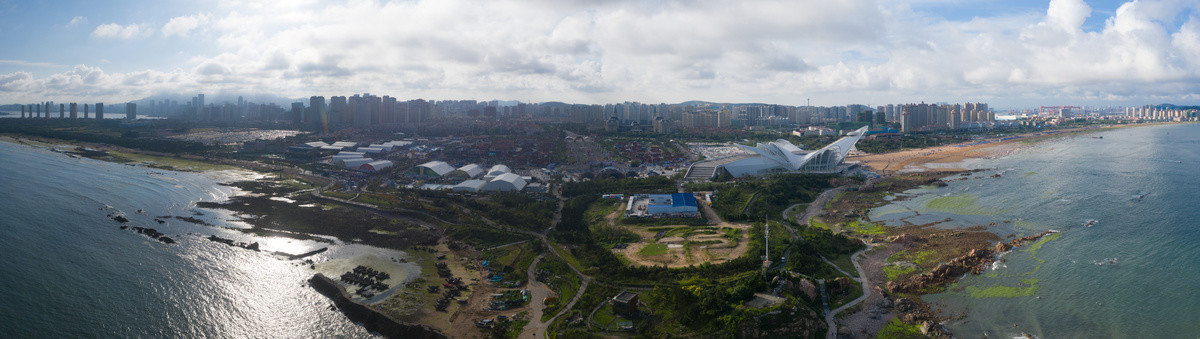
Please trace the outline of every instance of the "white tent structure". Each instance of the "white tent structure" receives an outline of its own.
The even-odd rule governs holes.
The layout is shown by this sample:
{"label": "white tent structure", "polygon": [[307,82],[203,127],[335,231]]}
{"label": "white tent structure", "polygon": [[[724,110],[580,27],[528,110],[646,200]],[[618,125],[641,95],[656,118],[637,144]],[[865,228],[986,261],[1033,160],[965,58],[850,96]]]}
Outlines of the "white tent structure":
{"label": "white tent structure", "polygon": [[343,160],[347,160],[360,159],[365,158],[361,155],[336,155],[332,157],[331,158],[331,163],[336,164],[340,161]]}
{"label": "white tent structure", "polygon": [[505,173],[510,173],[511,171],[509,167],[501,164],[498,164],[491,167],[488,171],[488,176],[497,176],[501,175]]}
{"label": "white tent structure", "polygon": [[461,192],[478,192],[488,183],[483,180],[473,179],[464,181],[450,188],[452,191]]}
{"label": "white tent structure", "polygon": [[394,164],[390,161],[384,160],[379,160],[377,161],[372,161],[361,165],[358,169],[364,171],[368,172],[375,173],[392,166]]}
{"label": "white tent structure", "polygon": [[490,181],[502,175],[507,173],[511,173],[509,166],[498,164],[493,166],[489,169],[483,179]]}
{"label": "white tent structure", "polygon": [[330,145],[343,148],[350,148],[357,147],[358,144],[356,142],[344,141],[339,141],[332,144]]}
{"label": "white tent structure", "polygon": [[411,174],[418,175],[442,177],[450,173],[456,169],[447,163],[442,161],[432,161],[417,166],[410,171]]}
{"label": "white tent structure", "polygon": [[375,160],[368,158],[357,158],[355,159],[344,159],[337,161],[337,165],[344,168],[357,170],[362,166],[369,163],[373,162]]}
{"label": "white tent structure", "polygon": [[528,184],[524,179],[517,175],[512,173],[504,173],[488,182],[481,190],[494,192],[505,191],[512,191],[510,192],[521,191]]}
{"label": "white tent structure", "polygon": [[484,171],[482,167],[476,164],[469,164],[459,168],[455,171],[457,175],[464,175],[469,178],[475,178],[481,175]]}

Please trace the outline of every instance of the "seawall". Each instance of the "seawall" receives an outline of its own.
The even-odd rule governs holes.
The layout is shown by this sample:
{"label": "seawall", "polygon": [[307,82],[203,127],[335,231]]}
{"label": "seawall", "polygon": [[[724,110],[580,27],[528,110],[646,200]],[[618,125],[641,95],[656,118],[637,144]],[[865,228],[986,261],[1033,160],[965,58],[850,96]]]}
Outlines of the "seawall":
{"label": "seawall", "polygon": [[318,273],[309,279],[309,284],[318,292],[330,298],[339,309],[352,321],[362,323],[367,330],[381,334],[389,338],[448,338],[445,334],[431,327],[423,325],[407,324],[380,312],[369,306],[353,299],[347,291],[338,283],[322,274]]}

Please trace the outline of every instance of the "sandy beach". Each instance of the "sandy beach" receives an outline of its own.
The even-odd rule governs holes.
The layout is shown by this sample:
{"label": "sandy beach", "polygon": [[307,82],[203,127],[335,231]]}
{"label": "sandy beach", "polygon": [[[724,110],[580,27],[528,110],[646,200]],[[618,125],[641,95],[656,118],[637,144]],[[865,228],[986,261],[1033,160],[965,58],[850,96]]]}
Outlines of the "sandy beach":
{"label": "sandy beach", "polygon": [[887,153],[850,156],[847,161],[858,162],[878,173],[885,175],[889,174],[938,170],[964,170],[966,162],[975,159],[989,159],[1013,154],[1028,146],[1032,142],[1053,138],[1072,136],[1084,132],[1100,131],[1116,127],[1103,127],[1101,128],[1080,128],[1056,130],[997,137],[949,145],[917,149],[910,149]]}

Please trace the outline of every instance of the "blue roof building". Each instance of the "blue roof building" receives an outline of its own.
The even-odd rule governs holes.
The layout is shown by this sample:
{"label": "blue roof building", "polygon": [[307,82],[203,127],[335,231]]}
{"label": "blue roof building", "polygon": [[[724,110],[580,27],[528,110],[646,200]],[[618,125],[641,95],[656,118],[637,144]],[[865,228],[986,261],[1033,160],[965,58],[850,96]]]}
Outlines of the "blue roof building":
{"label": "blue roof building", "polygon": [[645,215],[651,217],[695,217],[699,216],[698,207],[695,197],[689,193],[675,193],[673,194],[654,194],[646,196],[649,201],[645,206]]}

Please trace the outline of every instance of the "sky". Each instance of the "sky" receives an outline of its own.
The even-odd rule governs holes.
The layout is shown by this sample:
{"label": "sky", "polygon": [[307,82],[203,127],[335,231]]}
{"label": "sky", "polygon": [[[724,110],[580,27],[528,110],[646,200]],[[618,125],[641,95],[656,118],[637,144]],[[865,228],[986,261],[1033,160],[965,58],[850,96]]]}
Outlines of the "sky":
{"label": "sky", "polygon": [[1035,107],[1041,105],[1087,105],[1200,104],[1200,2],[1189,0],[1089,1],[1081,0],[822,0],[658,1],[582,0],[475,1],[455,0],[367,1],[268,0],[54,1],[0,0],[0,81],[0,103],[69,102],[121,102],[163,95],[236,95],[267,94],[290,98],[368,93],[400,98],[547,101],[593,104],[624,102],[675,103],[691,100],[825,106],[922,102],[988,102],[994,107]]}

